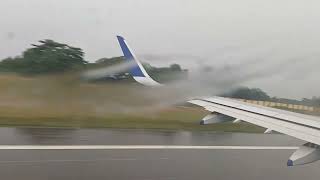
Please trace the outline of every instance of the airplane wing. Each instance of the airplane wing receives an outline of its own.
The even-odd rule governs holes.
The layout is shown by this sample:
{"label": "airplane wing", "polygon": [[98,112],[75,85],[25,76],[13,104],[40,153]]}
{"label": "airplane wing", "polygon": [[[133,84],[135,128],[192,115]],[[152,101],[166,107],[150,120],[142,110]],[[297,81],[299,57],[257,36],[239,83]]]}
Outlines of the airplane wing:
{"label": "airplane wing", "polygon": [[[214,96],[216,97],[200,98],[187,101],[193,104],[203,107],[210,113],[199,122],[203,125],[224,122],[224,118],[220,117],[226,116],[234,118],[234,122],[238,122],[243,121],[257,125],[266,128],[265,134],[274,131],[278,132],[306,141],[307,143],[301,146],[297,151],[292,154],[287,163],[288,166],[300,165],[310,163],[320,159],[320,119],[316,117],[301,114],[257,105],[255,105],[228,98],[220,97]],[[147,73],[122,36],[118,36],[118,40],[124,54],[126,60],[135,62],[136,64],[130,71],[135,80],[143,85],[150,86],[161,85],[152,79]]]}
{"label": "airplane wing", "polygon": [[320,159],[320,151],[319,147],[320,141],[320,119],[316,117],[301,114],[257,105],[251,104],[233,99],[215,96],[217,97],[201,98],[188,101],[189,103],[195,104],[204,108],[211,113],[201,120],[200,124],[212,124],[221,122],[221,118],[219,116],[223,115],[235,118],[234,122],[238,122],[243,121],[257,125],[266,128],[266,133],[273,131],[279,132],[308,142],[298,149],[289,159],[287,163],[288,166],[298,165],[310,163]]}

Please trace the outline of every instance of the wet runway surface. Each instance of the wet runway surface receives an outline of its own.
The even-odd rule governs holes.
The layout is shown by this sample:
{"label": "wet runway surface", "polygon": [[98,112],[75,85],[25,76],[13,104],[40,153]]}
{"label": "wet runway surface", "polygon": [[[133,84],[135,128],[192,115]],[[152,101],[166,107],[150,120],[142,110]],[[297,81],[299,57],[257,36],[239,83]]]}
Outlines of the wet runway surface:
{"label": "wet runway surface", "polygon": [[234,133],[197,132],[187,131],[161,131],[139,130],[120,130],[98,129],[66,129],[44,128],[0,128],[0,145],[55,145],[133,145],[264,145],[295,146],[301,144],[302,142],[296,139],[287,136],[276,134],[256,134]]}
{"label": "wet runway surface", "polygon": [[[0,169],[1,179],[20,179],[27,180],[60,179],[65,180],[75,179],[79,180],[90,179],[117,179],[150,180],[195,179],[243,179],[247,180],[254,179],[264,180],[275,179],[319,179],[320,162],[308,165],[288,168],[285,163],[294,150],[187,150],[171,150],[163,149],[161,150],[0,150]],[[219,133],[203,132],[178,132],[131,130],[113,130],[75,129],[71,130],[65,129],[43,129],[29,128],[25,129],[5,128],[0,128],[0,144],[5,145],[128,145],[199,145],[203,146],[212,145],[280,146],[298,146],[304,142],[283,135],[275,134],[258,134]]]}

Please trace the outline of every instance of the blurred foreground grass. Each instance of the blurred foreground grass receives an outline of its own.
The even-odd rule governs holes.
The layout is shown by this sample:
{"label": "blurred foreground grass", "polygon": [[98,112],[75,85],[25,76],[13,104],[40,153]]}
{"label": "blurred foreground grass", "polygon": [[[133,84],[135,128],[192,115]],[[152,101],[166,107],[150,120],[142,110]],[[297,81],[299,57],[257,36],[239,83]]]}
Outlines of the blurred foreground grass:
{"label": "blurred foreground grass", "polygon": [[[149,88],[125,84],[92,84],[81,82],[72,76],[61,76],[33,77],[27,78],[14,75],[0,75],[0,126],[24,126],[47,127],[89,128],[126,128],[149,129],[186,130],[220,131],[237,132],[263,132],[263,129],[256,126],[245,123],[234,124],[232,123],[224,123],[202,126],[199,125],[199,121],[208,113],[200,108],[192,107],[181,107],[175,106],[176,101],[171,101],[177,94],[171,94],[167,92],[162,94],[154,89],[150,92]],[[160,102],[171,102],[168,104],[158,103]],[[151,94],[156,94],[156,96],[148,96]]]}
{"label": "blurred foreground grass", "polygon": [[50,116],[52,115],[45,116],[44,114],[31,116],[27,113],[23,114],[17,111],[21,115],[17,116],[12,116],[0,115],[0,126],[16,126],[49,127],[57,127],[80,128],[111,128],[128,129],[132,128],[139,129],[155,129],[178,130],[192,130],[215,131],[240,132],[263,132],[263,129],[256,126],[245,123],[234,124],[232,123],[222,123],[203,126],[199,125],[200,120],[205,114],[204,112],[177,108],[169,110],[165,110],[160,113],[152,114],[146,114],[145,116],[137,115],[109,114],[111,115],[105,117],[89,116],[64,116],[61,114],[57,116]]}

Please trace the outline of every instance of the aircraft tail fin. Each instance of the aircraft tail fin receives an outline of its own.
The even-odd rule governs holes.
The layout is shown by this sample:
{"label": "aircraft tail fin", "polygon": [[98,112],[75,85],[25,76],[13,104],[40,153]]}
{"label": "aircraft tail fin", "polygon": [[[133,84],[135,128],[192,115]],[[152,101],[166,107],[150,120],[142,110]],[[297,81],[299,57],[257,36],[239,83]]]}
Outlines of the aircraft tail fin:
{"label": "aircraft tail fin", "polygon": [[142,64],[141,63],[137,58],[133,52],[130,48],[125,39],[121,36],[117,36],[118,41],[124,55],[126,61],[127,61],[134,64],[133,65],[130,69],[130,73],[135,80],[139,83],[148,86],[158,86],[162,84],[160,84],[152,79],[146,71]]}

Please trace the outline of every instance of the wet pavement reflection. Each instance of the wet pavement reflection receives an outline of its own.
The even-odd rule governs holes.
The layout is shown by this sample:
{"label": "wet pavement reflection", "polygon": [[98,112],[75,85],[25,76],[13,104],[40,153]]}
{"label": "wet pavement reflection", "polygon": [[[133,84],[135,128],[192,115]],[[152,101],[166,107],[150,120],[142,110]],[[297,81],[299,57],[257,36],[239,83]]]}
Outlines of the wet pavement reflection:
{"label": "wet pavement reflection", "polygon": [[80,144],[89,145],[93,144],[114,145],[273,145],[288,146],[292,145],[294,146],[302,144],[303,142],[285,135],[277,134],[257,134],[235,133],[207,132],[185,131],[166,131],[138,130],[132,129],[128,130],[124,129],[120,130],[106,129],[72,129],[50,128],[0,128],[0,144],[23,144],[21,145],[30,144],[47,144],[51,145],[58,144]]}

